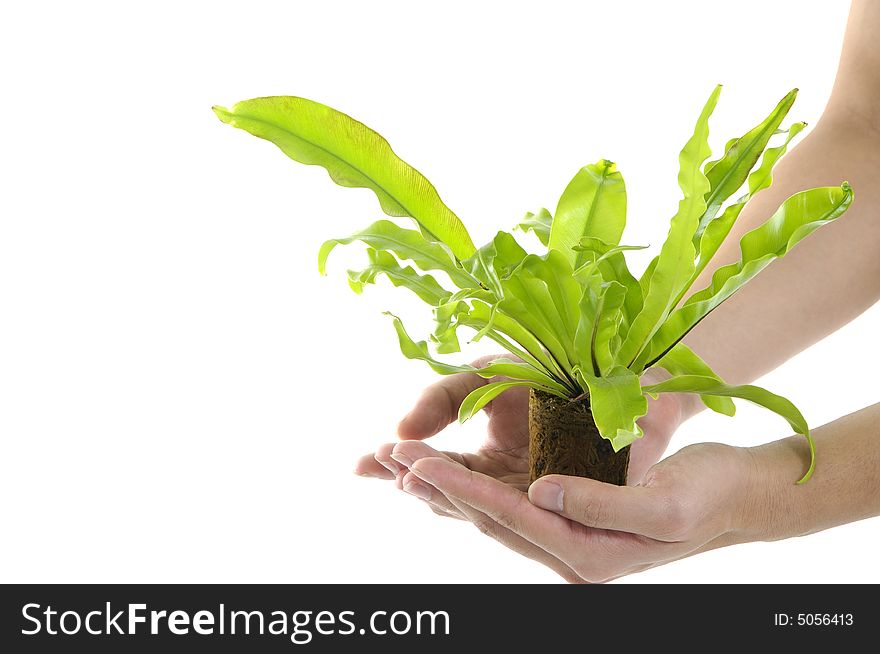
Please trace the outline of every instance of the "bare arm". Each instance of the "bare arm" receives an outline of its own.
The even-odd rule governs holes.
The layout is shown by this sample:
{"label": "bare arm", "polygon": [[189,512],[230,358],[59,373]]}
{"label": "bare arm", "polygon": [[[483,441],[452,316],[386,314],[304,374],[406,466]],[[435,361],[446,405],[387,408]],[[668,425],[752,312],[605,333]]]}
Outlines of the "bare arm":
{"label": "bare arm", "polygon": [[880,2],[856,0],[852,6],[836,81],[823,117],[809,135],[776,168],[773,187],[758,194],[746,208],[725,243],[693,289],[706,287],[715,268],[739,259],[739,237],[764,222],[788,196],[807,188],[840,184],[844,179],[852,184],[856,199],[847,213],[837,221],[817,231],[783,259],[775,262],[702,322],[685,340],[729,383],[746,383],[764,374],[858,316],[880,298],[880,138],[880,52],[873,35],[880,27]]}
{"label": "bare arm", "polygon": [[754,466],[746,501],[737,522],[741,529],[734,536],[734,541],[773,540],[803,535],[866,518],[880,515],[880,496],[876,483],[880,476],[880,449],[877,445],[880,434],[880,404],[875,404],[816,429],[813,434],[821,463],[808,483],[798,486],[791,483],[810,461],[799,435],[750,449]]}

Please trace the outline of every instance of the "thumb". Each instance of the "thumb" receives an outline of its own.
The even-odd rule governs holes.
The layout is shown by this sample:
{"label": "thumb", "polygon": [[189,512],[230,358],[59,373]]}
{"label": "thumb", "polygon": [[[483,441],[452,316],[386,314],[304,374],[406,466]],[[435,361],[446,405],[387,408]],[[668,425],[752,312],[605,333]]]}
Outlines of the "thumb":
{"label": "thumb", "polygon": [[459,407],[466,396],[475,389],[485,384],[487,380],[473,373],[457,373],[444,378],[438,382],[427,387],[423,392],[412,410],[399,423],[397,429],[399,438],[405,440],[421,440],[434,435],[457,419]]}
{"label": "thumb", "polygon": [[618,486],[590,479],[563,475],[547,475],[533,482],[528,489],[528,497],[533,505],[556,513],[589,527],[629,532],[657,538],[665,531],[672,503],[653,488],[637,486]]}

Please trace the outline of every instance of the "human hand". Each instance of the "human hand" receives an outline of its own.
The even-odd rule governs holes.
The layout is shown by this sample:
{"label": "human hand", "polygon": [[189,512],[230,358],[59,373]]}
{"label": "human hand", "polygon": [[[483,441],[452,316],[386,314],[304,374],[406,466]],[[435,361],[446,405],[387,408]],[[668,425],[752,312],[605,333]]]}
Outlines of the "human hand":
{"label": "human hand", "polygon": [[[473,374],[458,374],[445,377],[425,390],[413,409],[398,425],[398,434],[403,442],[385,444],[359,460],[355,473],[385,479],[396,479],[398,487],[426,500],[434,511],[441,515],[464,518],[462,512],[441,493],[422,484],[405,486],[404,478],[408,470],[407,462],[428,456],[443,456],[469,469],[505,483],[523,492],[528,486],[528,389],[514,388],[502,394],[486,407],[489,418],[486,442],[474,453],[440,452],[419,441],[433,436],[457,418],[458,408],[465,396],[477,387],[490,381]],[[649,412],[638,422],[645,433],[644,437],[632,445],[629,474],[629,483],[638,483],[650,466],[656,462],[665,450],[672,435],[685,416],[684,401],[678,395],[664,394],[657,400],[649,400]],[[473,366],[481,366],[498,356],[488,356],[474,362]],[[645,374],[650,378],[654,371]]]}
{"label": "human hand", "polygon": [[[472,373],[462,373],[444,377],[424,390],[414,407],[398,424],[398,436],[403,442],[382,444],[375,452],[362,456],[354,470],[357,474],[385,479],[396,480],[398,488],[404,489],[402,479],[408,471],[405,461],[412,457],[429,455],[445,456],[466,467],[523,491],[528,487],[528,388],[512,388],[495,399],[484,409],[489,417],[486,440],[475,453],[440,452],[420,442],[438,433],[457,418],[460,403],[473,390],[490,381]],[[418,494],[418,488],[406,490],[424,499],[434,511],[440,515],[464,519],[463,515],[439,493]],[[477,368],[499,357],[495,355],[478,359],[471,364]]]}
{"label": "human hand", "polygon": [[545,564],[570,582],[602,582],[743,540],[750,512],[748,487],[754,463],[748,449],[710,443],[690,446],[650,468],[639,486],[620,487],[589,479],[551,474],[533,482],[527,493],[469,468],[437,452],[414,459],[403,479],[403,485],[424,484],[435,490],[482,531],[517,552]]}

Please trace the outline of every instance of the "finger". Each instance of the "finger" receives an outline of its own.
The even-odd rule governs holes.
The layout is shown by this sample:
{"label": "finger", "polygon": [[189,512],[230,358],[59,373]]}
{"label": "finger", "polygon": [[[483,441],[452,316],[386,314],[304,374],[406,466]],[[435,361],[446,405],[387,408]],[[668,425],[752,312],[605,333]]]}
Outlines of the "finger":
{"label": "finger", "polygon": [[412,410],[399,422],[397,430],[399,438],[404,440],[428,438],[439,432],[456,419],[461,402],[470,392],[485,384],[487,380],[473,373],[459,373],[445,377],[425,389]]}
{"label": "finger", "polygon": [[401,466],[391,458],[391,454],[396,443],[387,443],[379,446],[374,454],[375,460],[389,471],[393,476],[397,476],[401,470]]}
{"label": "finger", "polygon": [[462,503],[486,515],[501,526],[516,533],[567,562],[565,553],[582,541],[582,534],[573,533],[571,522],[559,515],[540,509],[529,502],[526,494],[486,475],[478,473],[439,457],[418,459],[414,463],[410,471],[443,493],[461,510]]}
{"label": "finger", "polygon": [[466,469],[439,458],[426,458],[415,461],[411,471],[444,493],[451,502],[465,512],[464,504],[486,515],[501,526],[515,533],[554,556],[578,574],[582,579],[590,581],[607,581],[663,554],[654,550],[669,547],[670,543],[663,543],[635,534],[590,528],[572,521],[559,514],[541,509],[530,502],[526,494],[492,478]]}
{"label": "finger", "polygon": [[361,457],[357,462],[354,470],[355,474],[366,477],[372,477],[390,481],[396,477],[384,466],[376,460],[374,454],[369,454]]}
{"label": "finger", "polygon": [[390,455],[392,459],[402,466],[410,468],[415,461],[421,458],[432,457],[441,457],[468,467],[462,454],[451,452],[442,452],[421,441],[401,441],[394,445],[393,449]]}
{"label": "finger", "polygon": [[411,472],[402,475],[401,482],[402,490],[428,503],[434,511],[440,515],[461,519],[465,519],[461,512],[438,490],[420,479]]}
{"label": "finger", "polygon": [[[550,553],[516,533],[502,526],[484,513],[477,510],[466,503],[455,498],[446,498],[464,519],[469,521],[482,533],[494,539],[507,548],[519,554],[544,565],[554,571],[569,583],[583,583],[584,581],[572,568]],[[412,471],[408,475],[416,476]]]}
{"label": "finger", "polygon": [[[439,509],[461,519],[469,520],[477,526],[480,531],[493,537],[507,547],[554,570],[558,574],[571,583],[575,583],[583,581],[573,570],[561,561],[538,546],[496,523],[486,515],[463,503],[447,497],[438,489],[410,471],[400,480],[404,490],[425,500]],[[466,459],[463,455],[453,452],[441,452],[420,441],[403,441],[396,445],[391,456],[402,465],[410,468],[421,458],[438,457],[457,465],[467,467]]]}
{"label": "finger", "polygon": [[[512,531],[501,526],[484,513],[453,497],[447,497],[441,490],[418,476],[411,470],[402,480],[403,489],[424,499],[437,504],[444,510],[454,512],[456,516],[470,521],[483,533],[491,536],[510,549],[541,563],[552,569],[570,583],[584,582],[570,567],[545,550]],[[461,468],[467,468],[466,458],[459,453],[441,452],[422,442],[416,441],[404,441],[395,446],[392,456],[408,468],[412,468],[417,461],[427,458],[439,458]]]}
{"label": "finger", "polygon": [[547,475],[530,484],[528,494],[529,500],[536,506],[566,517],[588,527],[634,533],[658,540],[672,540],[681,519],[681,509],[671,497],[653,488],[638,486],[618,486],[590,479],[561,475]]}
{"label": "finger", "polygon": [[[458,509],[454,507],[440,491],[413,475],[399,477],[399,487],[405,491],[427,501],[434,508],[439,509],[439,513],[446,513],[460,519],[465,519]],[[394,446],[391,456],[402,468],[408,470],[415,460],[429,456],[438,456],[460,462],[464,461],[459,453],[441,452],[420,441],[401,441]]]}

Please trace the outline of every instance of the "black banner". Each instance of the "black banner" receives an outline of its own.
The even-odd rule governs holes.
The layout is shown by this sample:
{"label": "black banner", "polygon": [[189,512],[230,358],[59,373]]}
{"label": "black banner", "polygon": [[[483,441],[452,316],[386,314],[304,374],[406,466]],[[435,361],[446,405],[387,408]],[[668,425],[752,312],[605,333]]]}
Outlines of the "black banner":
{"label": "black banner", "polygon": [[493,651],[547,652],[549,648],[575,645],[586,650],[604,646],[627,652],[635,643],[681,652],[742,646],[767,648],[786,647],[844,646],[873,641],[878,629],[876,586],[647,586],[614,584],[601,586],[321,585],[13,585],[0,588],[0,652],[50,652],[330,652],[371,650],[419,652],[449,651],[450,646],[490,646]]}

